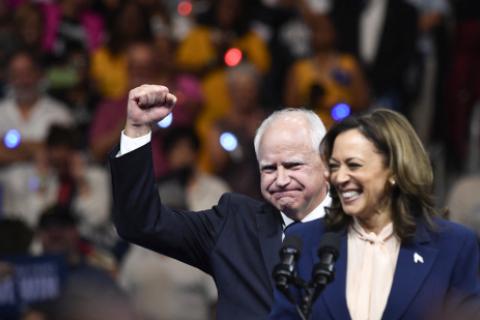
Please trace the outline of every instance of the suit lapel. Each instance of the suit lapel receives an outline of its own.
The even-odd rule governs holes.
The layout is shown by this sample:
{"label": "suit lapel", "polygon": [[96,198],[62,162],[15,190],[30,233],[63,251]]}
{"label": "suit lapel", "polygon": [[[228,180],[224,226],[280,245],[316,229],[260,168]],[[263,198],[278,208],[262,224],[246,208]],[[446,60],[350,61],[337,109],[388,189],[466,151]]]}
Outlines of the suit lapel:
{"label": "suit lapel", "polygon": [[275,286],[273,280],[272,274],[274,266],[280,261],[279,255],[279,251],[281,247],[282,223],[280,212],[277,209],[270,205],[265,205],[263,211],[256,214],[256,220],[259,237],[259,242],[261,249],[264,264],[272,291]]}
{"label": "suit lapel", "polygon": [[400,250],[391,290],[383,316],[383,319],[400,319],[404,313],[414,299],[418,290],[422,287],[424,281],[435,261],[438,250],[426,245],[431,240],[423,224],[417,224],[417,233],[412,243],[406,244],[402,244]]}
{"label": "suit lapel", "polygon": [[[347,238],[347,234],[344,229],[342,237],[339,256],[335,266],[335,279],[329,284],[327,286],[319,298],[324,300],[328,310],[334,319],[350,319],[349,313],[346,300],[346,283],[347,261]],[[315,263],[318,262],[316,247],[312,252],[312,257],[314,257]]]}

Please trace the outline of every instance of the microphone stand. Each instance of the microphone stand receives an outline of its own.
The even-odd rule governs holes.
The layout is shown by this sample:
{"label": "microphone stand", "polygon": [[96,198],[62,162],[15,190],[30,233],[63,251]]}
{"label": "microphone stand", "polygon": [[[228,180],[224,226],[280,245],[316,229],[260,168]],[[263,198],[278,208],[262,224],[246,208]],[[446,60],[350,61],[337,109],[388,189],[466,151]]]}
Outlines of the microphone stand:
{"label": "microphone stand", "polygon": [[305,292],[300,301],[300,305],[297,305],[297,310],[302,320],[309,320],[312,308],[314,302],[324,290],[328,283],[332,281],[334,277],[334,263],[337,258],[331,255],[327,261],[322,260],[315,265],[312,274],[312,278],[308,284],[304,280],[301,288],[305,290]]}

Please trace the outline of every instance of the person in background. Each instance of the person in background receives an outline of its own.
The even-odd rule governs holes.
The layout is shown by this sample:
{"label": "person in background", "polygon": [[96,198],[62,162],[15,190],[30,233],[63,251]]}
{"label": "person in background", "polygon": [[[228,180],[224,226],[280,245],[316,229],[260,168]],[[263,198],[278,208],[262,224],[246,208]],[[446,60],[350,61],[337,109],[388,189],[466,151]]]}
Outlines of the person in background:
{"label": "person in background", "polygon": [[60,124],[67,125],[72,123],[73,119],[66,106],[50,97],[43,92],[42,69],[38,61],[32,52],[21,50],[12,54],[8,63],[8,92],[7,97],[0,101],[0,136],[2,140],[0,144],[0,167],[20,161],[33,161],[36,153],[42,148],[49,129],[52,124]]}
{"label": "person in background", "polygon": [[122,135],[120,147],[112,152],[110,160],[113,186],[114,208],[114,221],[119,235],[129,241],[194,266],[213,276],[218,290],[217,318],[233,320],[240,319],[265,319],[270,309],[273,296],[273,280],[271,276],[274,261],[282,242],[283,228],[295,221],[309,221],[323,216],[325,207],[330,203],[323,174],[325,170],[318,151],[320,141],[326,130],[317,115],[310,111],[298,109],[288,109],[275,113],[265,120],[259,128],[254,141],[261,177],[261,190],[266,202],[258,201],[239,194],[227,193],[222,196],[216,205],[209,209],[196,212],[172,209],[164,205],[158,196],[151,160],[150,123],[164,119],[171,111],[177,98],[166,87],[155,85],[143,85],[132,90],[129,97],[125,131]]}
{"label": "person in background", "polygon": [[258,165],[253,142],[257,128],[265,117],[264,109],[259,100],[262,76],[252,63],[243,62],[237,66],[229,68],[226,72],[227,89],[232,102],[231,107],[226,113],[214,121],[210,122],[199,128],[199,132],[203,132],[202,166],[205,170],[223,177],[234,192],[245,194],[251,197],[261,199],[261,194],[259,184],[259,174],[257,169]]}
{"label": "person in background", "polygon": [[77,217],[74,211],[60,205],[54,205],[43,211],[38,223],[37,233],[42,249],[42,254],[53,255],[61,255],[65,257],[67,272],[65,283],[60,297],[46,308],[47,313],[54,319],[76,320],[85,319],[90,320],[111,319],[132,320],[136,319],[131,303],[125,293],[119,286],[114,278],[116,267],[109,255],[83,241],[77,228]]}
{"label": "person in background", "polygon": [[108,195],[110,187],[105,169],[100,167],[89,164],[79,145],[79,132],[73,128],[55,125],[50,128],[46,141],[46,150],[38,155],[34,164],[25,163],[12,165],[10,169],[0,180],[3,184],[3,199],[5,215],[20,218],[30,226],[34,228],[42,211],[56,203],[73,208],[79,215],[78,226],[83,237],[98,244],[107,243],[108,235],[111,229],[110,216],[110,203]]}
{"label": "person in background", "polygon": [[[328,209],[325,218],[290,228],[286,236],[294,235],[303,240],[302,254],[296,266],[299,277],[309,280],[315,263],[319,261],[316,250],[323,235],[328,231],[335,232],[340,237],[338,260],[335,265],[335,278],[327,286],[313,306],[312,319],[320,319],[438,319],[446,315],[458,318],[473,319],[480,310],[480,299],[479,250],[475,235],[471,230],[441,218],[439,213],[435,211],[432,195],[433,174],[428,156],[413,128],[403,115],[390,110],[378,109],[364,115],[348,118],[331,128],[321,143],[322,155],[329,168],[328,180],[331,186],[332,204]],[[276,292],[270,319],[300,319],[295,307],[281,292]],[[299,297],[297,289],[291,288],[292,297]]]}
{"label": "person in background", "polygon": [[[209,9],[203,14],[198,17],[198,24],[192,27],[184,38],[180,41],[176,53],[176,64],[181,72],[195,73],[200,78],[204,99],[204,107],[197,122],[198,128],[207,127],[211,123],[227,113],[232,106],[232,102],[228,89],[227,78],[228,68],[241,62],[247,62],[253,64],[262,76],[270,69],[271,57],[266,41],[251,27],[252,7],[250,1],[230,0],[216,0],[211,2]],[[226,58],[227,52],[231,58]],[[199,131],[202,137],[204,132]]]}
{"label": "person in background", "polygon": [[150,37],[150,28],[148,24],[147,15],[136,1],[130,1],[119,3],[107,16],[108,36],[104,44],[91,53],[90,77],[101,97],[107,100],[122,99],[129,90],[129,77],[127,50],[133,43],[141,41],[147,41]]}
{"label": "person in background", "polygon": [[222,194],[231,191],[228,183],[219,177],[205,172],[199,167],[199,155],[201,143],[197,134],[191,127],[176,127],[169,130],[166,134],[163,148],[168,162],[169,169],[169,174],[161,177],[158,182],[160,196],[165,199],[167,205],[179,209],[195,211],[205,210],[217,203]]}
{"label": "person in background", "polygon": [[[173,72],[165,71],[159,68],[160,61],[167,56],[160,57],[158,49],[148,42],[140,41],[132,44],[128,47],[126,55],[128,64],[129,88],[133,88],[144,83],[156,83],[159,79],[166,80],[178,93],[179,98],[178,102],[182,107],[172,113],[171,127],[186,125],[192,125],[202,101],[202,93],[198,81],[189,77],[176,76]],[[126,94],[120,99],[102,101],[96,111],[90,129],[89,141],[90,149],[94,159],[98,162],[106,161],[109,153],[119,141],[120,133],[125,123],[126,111],[125,106],[129,96]],[[153,154],[155,173],[157,178],[169,171],[162,147],[164,131],[160,125],[154,124],[155,130],[153,134]]]}
{"label": "person in background", "polygon": [[4,93],[4,85],[8,78],[6,74],[8,58],[11,54],[18,50],[22,49],[27,51],[34,52],[39,56],[42,63],[44,58],[42,50],[43,32],[44,29],[43,16],[38,3],[24,2],[13,9],[6,1],[2,1],[0,5],[0,82],[2,91],[0,93],[3,98]]}
{"label": "person in background", "polygon": [[406,0],[374,0],[368,1],[344,0],[344,1],[331,1],[331,9],[329,13],[337,34],[337,48],[342,52],[350,53],[356,57],[365,72],[366,78],[370,86],[370,97],[372,105],[397,110],[406,115],[410,115],[411,85],[409,72],[414,61],[418,34],[417,22],[418,14],[414,7]]}
{"label": "person in background", "polygon": [[43,50],[47,52],[52,60],[63,59],[69,52],[71,48],[82,48],[88,52],[92,52],[103,44],[105,40],[104,27],[104,19],[94,11],[90,9],[90,1],[66,0],[61,0],[53,2],[47,2],[43,3],[42,8],[45,26],[43,40]]}
{"label": "person in background", "polygon": [[336,115],[335,111],[339,106],[347,107],[350,112],[357,112],[368,107],[369,99],[369,89],[358,61],[352,55],[338,52],[335,47],[336,37],[334,28],[328,16],[322,15],[310,23],[313,52],[311,56],[294,62],[287,76],[285,91],[285,105],[290,106],[304,105],[315,111],[329,128],[337,120],[341,120]]}

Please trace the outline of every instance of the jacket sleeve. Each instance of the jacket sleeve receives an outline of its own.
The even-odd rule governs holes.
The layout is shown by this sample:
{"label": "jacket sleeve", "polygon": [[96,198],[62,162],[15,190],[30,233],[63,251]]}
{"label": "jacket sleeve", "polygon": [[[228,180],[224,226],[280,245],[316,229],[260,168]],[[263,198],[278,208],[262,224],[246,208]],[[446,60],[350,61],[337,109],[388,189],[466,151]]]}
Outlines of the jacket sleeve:
{"label": "jacket sleeve", "polygon": [[112,179],[113,203],[113,218],[118,234],[124,239],[201,269],[211,274],[210,255],[215,245],[217,237],[225,222],[229,208],[230,196],[223,196],[218,205],[211,209],[199,212],[182,211],[174,210],[162,205],[155,180],[153,170],[151,154],[151,143],[120,157],[114,157],[118,149],[110,155],[110,167]]}

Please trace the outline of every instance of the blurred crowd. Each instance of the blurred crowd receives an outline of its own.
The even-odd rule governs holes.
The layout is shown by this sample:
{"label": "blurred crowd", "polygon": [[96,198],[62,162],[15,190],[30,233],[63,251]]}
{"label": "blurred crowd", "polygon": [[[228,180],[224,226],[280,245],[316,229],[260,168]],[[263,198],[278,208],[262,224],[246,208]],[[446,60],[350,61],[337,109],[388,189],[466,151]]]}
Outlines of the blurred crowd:
{"label": "blurred crowd", "polygon": [[480,236],[480,100],[480,2],[476,0],[71,0],[0,0],[0,258],[0,278],[0,314],[8,278],[15,277],[15,256],[61,255],[65,271],[59,296],[39,301],[15,303],[5,314],[14,319],[138,319],[153,320],[214,318],[216,292],[213,280],[201,272],[144,249],[121,242],[111,224],[110,180],[106,163],[123,130],[128,90],[145,83],[167,85],[179,100],[170,116],[154,126],[152,147],[159,192],[172,208],[198,210],[214,205],[222,193],[234,190],[260,199],[258,168],[252,143],[258,124],[272,111],[286,107],[301,107],[316,110],[327,127],[351,114],[382,106],[399,111],[410,119],[430,153],[435,170],[439,206],[449,206],[451,218],[474,227]]}

